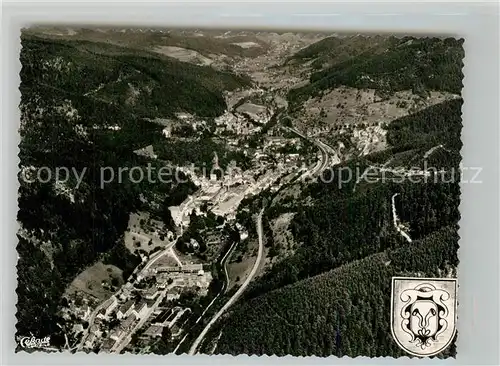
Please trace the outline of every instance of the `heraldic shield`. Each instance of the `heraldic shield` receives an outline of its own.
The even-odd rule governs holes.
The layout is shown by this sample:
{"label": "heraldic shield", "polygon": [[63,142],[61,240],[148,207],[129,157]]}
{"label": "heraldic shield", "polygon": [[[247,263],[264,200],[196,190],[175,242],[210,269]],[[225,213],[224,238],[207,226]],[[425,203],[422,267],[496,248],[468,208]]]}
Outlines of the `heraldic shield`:
{"label": "heraldic shield", "polygon": [[424,357],[438,354],[450,345],[454,337],[456,330],[457,288],[456,279],[418,278],[393,277],[392,282],[391,315],[391,332],[397,344],[408,353],[417,356]]}

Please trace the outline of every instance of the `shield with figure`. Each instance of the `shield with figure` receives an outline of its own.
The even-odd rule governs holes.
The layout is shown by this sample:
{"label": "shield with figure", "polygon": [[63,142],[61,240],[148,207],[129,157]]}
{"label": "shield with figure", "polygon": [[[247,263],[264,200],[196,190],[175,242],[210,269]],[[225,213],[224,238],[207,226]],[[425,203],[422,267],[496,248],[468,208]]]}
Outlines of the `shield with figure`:
{"label": "shield with figure", "polygon": [[392,282],[391,315],[391,330],[395,341],[401,348],[410,354],[422,357],[435,355],[441,352],[449,346],[453,340],[456,330],[456,310],[457,306],[456,299],[456,279],[420,278],[393,277]]}

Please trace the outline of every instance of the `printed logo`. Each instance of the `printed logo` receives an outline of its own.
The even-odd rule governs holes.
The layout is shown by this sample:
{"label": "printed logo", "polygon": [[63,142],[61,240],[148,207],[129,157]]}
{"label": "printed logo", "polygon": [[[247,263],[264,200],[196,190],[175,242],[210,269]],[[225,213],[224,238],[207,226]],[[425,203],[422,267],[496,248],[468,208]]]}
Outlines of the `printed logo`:
{"label": "printed logo", "polygon": [[20,337],[19,341],[19,345],[23,348],[41,348],[50,347],[50,336],[44,337],[45,338],[40,338],[24,336],[25,337]]}
{"label": "printed logo", "polygon": [[447,348],[452,341],[456,331],[456,279],[414,278],[393,277],[392,282],[391,307],[391,332],[397,344],[409,354],[422,357],[435,355]]}

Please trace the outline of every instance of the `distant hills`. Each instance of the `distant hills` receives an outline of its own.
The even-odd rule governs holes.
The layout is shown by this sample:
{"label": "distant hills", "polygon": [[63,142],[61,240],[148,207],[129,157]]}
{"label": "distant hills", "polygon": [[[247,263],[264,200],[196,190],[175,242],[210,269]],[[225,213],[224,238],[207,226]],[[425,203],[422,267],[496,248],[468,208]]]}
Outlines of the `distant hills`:
{"label": "distant hills", "polygon": [[310,63],[312,69],[317,70],[332,66],[367,52],[374,53],[381,53],[389,46],[397,41],[397,37],[378,36],[380,35],[368,36],[359,35],[357,36],[346,36],[342,37],[334,36],[324,38],[300,50],[289,57],[285,62],[290,65]]}
{"label": "distant hills", "polygon": [[462,81],[463,75],[462,71],[464,54],[462,46],[463,39],[416,38],[412,37],[395,38],[369,37],[350,37],[348,38],[328,38],[318,42],[298,52],[292,59],[301,61],[310,60],[321,63],[326,62],[327,67],[322,70],[313,72],[310,77],[309,84],[299,88],[290,90],[287,97],[292,104],[297,105],[311,97],[318,96],[323,92],[342,85],[358,88],[367,88],[376,89],[383,93],[390,93],[403,90],[413,90],[417,93],[423,93],[427,90],[447,91],[452,93],[459,94],[463,86]]}
{"label": "distant hills", "polygon": [[[87,41],[97,44],[105,44],[119,46],[129,49],[142,50],[148,51],[160,46],[180,47],[195,51],[207,57],[214,55],[220,55],[232,57],[253,57],[263,54],[269,49],[269,45],[250,32],[229,32],[218,30],[180,30],[170,29],[105,27],[93,28],[70,27],[70,29],[63,27],[39,26],[22,30],[24,35],[34,35],[49,40],[59,41],[69,39],[77,41]],[[255,42],[259,47],[240,47],[239,42]]]}
{"label": "distant hills", "polygon": [[248,78],[225,72],[217,71],[212,68],[183,63],[175,59],[143,50],[132,49],[104,43],[58,39],[49,40],[27,35],[23,39],[23,51],[21,55],[22,69],[21,76],[24,86],[40,85],[61,90],[69,94],[84,96],[127,109],[142,117],[168,117],[181,110],[202,116],[218,116],[227,108],[221,92],[249,86],[251,82]]}

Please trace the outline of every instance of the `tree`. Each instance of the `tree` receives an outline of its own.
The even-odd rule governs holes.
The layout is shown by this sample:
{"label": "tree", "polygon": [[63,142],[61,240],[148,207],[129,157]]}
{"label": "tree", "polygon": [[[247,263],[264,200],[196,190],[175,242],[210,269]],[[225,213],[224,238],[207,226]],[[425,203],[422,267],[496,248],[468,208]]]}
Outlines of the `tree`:
{"label": "tree", "polygon": [[164,326],[162,330],[161,337],[164,342],[168,343],[171,339],[172,334],[170,328],[168,326]]}
{"label": "tree", "polygon": [[163,201],[161,208],[160,217],[164,224],[166,229],[173,230],[175,229],[175,223],[173,219],[169,208],[172,204],[171,200],[172,199],[168,198]]}

